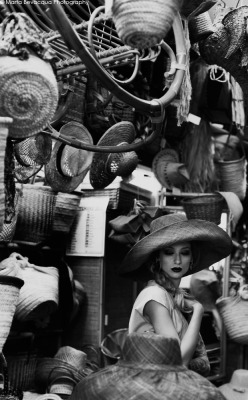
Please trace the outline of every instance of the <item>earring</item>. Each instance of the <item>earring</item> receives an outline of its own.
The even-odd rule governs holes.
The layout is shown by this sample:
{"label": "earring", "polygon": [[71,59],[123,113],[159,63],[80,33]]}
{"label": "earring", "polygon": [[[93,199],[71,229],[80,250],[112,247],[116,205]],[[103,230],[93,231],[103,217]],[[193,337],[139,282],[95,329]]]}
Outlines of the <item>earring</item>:
{"label": "earring", "polygon": [[189,270],[192,270],[193,268],[193,261],[192,258],[189,264]]}

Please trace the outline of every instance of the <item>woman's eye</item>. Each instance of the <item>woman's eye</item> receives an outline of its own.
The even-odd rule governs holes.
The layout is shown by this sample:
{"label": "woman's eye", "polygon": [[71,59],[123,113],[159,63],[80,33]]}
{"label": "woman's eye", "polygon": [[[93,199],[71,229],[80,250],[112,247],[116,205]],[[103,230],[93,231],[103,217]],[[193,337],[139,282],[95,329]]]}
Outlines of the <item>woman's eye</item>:
{"label": "woman's eye", "polygon": [[189,256],[190,255],[190,251],[185,251],[181,253],[183,256]]}
{"label": "woman's eye", "polygon": [[173,255],[174,254],[173,251],[169,250],[164,250],[164,254],[167,255]]}

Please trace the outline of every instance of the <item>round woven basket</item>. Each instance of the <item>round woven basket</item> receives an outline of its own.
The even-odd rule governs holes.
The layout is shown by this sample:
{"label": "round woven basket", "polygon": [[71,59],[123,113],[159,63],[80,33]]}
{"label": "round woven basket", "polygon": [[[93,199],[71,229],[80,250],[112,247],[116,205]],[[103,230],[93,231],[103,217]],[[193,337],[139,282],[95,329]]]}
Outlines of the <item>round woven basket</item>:
{"label": "round woven basket", "polygon": [[229,297],[219,298],[216,302],[217,309],[218,309],[221,316],[228,335],[230,339],[238,343],[246,345],[248,344],[248,301],[241,299],[238,295],[233,297]]}
{"label": "round woven basket", "polygon": [[58,102],[58,87],[56,79],[50,64],[35,56],[31,55],[27,60],[21,60],[15,57],[5,56],[1,56],[0,69],[0,85],[1,89],[0,106],[0,116],[10,117],[14,119],[9,129],[9,136],[13,138],[25,138],[42,131],[51,120],[56,110]]}
{"label": "round woven basket", "polygon": [[0,352],[2,352],[3,347],[9,334],[16,308],[19,297],[20,288],[23,286],[23,280],[19,278],[10,276],[0,276]]}
{"label": "round woven basket", "polygon": [[156,0],[152,1],[148,0],[115,0],[113,3],[112,10],[113,20],[115,24],[116,30],[119,36],[124,43],[129,46],[140,49],[149,48],[158,44],[166,35],[172,26],[176,14],[180,9],[183,2],[182,0]]}
{"label": "round woven basket", "polygon": [[219,226],[221,219],[221,215],[223,208],[225,202],[222,196],[217,193],[215,194],[204,195],[185,199],[181,202],[185,212],[188,219],[200,219],[205,220],[216,223]]}

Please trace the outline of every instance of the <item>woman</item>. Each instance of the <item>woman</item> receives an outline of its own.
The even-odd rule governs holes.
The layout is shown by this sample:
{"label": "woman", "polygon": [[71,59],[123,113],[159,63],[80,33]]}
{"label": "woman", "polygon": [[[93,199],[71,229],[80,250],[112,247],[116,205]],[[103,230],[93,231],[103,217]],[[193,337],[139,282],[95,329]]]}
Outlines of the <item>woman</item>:
{"label": "woman", "polygon": [[[202,305],[179,288],[180,283],[183,276],[197,272],[228,256],[232,248],[232,241],[228,234],[214,223],[201,220],[187,220],[183,214],[173,214],[160,217],[151,223],[150,234],[138,242],[129,252],[123,262],[120,273],[138,280],[149,280],[146,286],[139,294],[134,304],[129,323],[129,333],[136,332],[141,333],[150,332],[177,339],[180,345],[182,360],[187,367],[205,376],[209,373],[210,368],[205,347],[199,332],[204,309]],[[185,313],[190,317],[185,319]]]}

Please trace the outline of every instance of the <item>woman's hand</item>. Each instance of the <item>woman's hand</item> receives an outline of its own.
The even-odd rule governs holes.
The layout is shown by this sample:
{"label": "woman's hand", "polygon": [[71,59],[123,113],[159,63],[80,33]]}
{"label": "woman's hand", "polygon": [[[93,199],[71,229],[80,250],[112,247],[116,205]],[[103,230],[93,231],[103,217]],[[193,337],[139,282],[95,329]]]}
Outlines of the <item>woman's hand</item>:
{"label": "woman's hand", "polygon": [[195,311],[203,314],[204,310],[204,308],[201,303],[200,304],[197,300],[188,298],[184,298],[184,304],[185,308],[190,310],[194,312]]}

